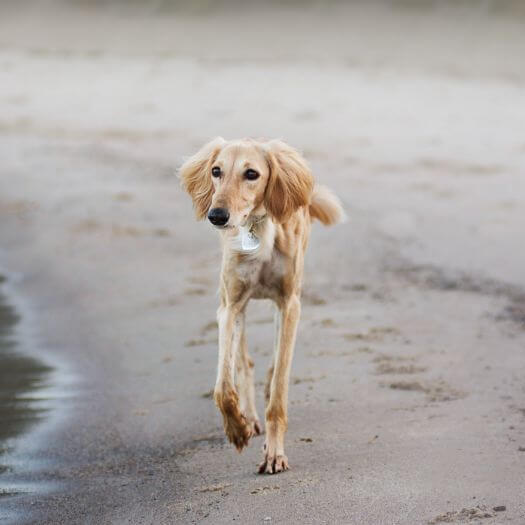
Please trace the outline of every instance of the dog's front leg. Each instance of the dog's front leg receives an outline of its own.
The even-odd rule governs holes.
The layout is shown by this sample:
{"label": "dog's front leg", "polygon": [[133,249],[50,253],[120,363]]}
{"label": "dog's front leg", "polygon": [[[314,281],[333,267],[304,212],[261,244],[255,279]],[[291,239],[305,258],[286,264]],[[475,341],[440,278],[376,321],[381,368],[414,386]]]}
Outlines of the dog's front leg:
{"label": "dog's front leg", "polygon": [[240,399],[240,407],[242,414],[246,417],[254,435],[260,435],[262,428],[257,413],[255,402],[254,377],[254,364],[249,355],[248,351],[245,328],[244,313],[241,316],[241,333],[236,360],[236,373],[235,382]]}
{"label": "dog's front leg", "polygon": [[266,438],[264,448],[265,459],[259,466],[259,472],[272,474],[288,469],[288,460],[284,453],[284,438],[287,428],[287,411],[289,379],[297,329],[301,308],[300,301],[297,295],[292,295],[280,308],[280,325],[278,335],[278,342],[274,358],[274,370],[270,385],[269,399],[266,410]]}
{"label": "dog's front leg", "polygon": [[234,376],[235,362],[242,333],[242,318],[243,314],[238,308],[229,306],[220,306],[218,313],[219,339],[219,350],[218,373],[214,393],[215,402],[222,414],[225,432],[228,438],[236,447],[239,452],[247,445],[252,433],[252,429],[245,417],[240,411],[238,394],[235,388],[235,380]]}

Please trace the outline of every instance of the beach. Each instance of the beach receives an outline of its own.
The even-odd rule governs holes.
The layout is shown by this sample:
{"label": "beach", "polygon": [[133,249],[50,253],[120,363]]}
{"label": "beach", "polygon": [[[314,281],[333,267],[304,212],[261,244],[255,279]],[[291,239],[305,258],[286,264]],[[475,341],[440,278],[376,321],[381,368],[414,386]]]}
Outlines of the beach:
{"label": "beach", "polygon": [[[0,523],[76,524],[263,523],[523,523],[525,459],[525,89],[525,15],[516,3],[491,4],[365,3],[208,9],[147,8],[136,4],[4,3],[0,9],[0,267],[23,323],[32,330],[24,352],[56,371],[47,419],[14,444],[6,494],[0,498]],[[221,419],[211,396],[217,365],[217,292],[221,255],[218,236],[209,223],[195,221],[189,197],[182,192],[175,170],[206,141],[215,136],[282,138],[302,151],[317,179],[340,195],[349,221],[332,229],[315,224],[306,258],[303,307],[292,371],[286,450],[292,469],[276,476],[256,475],[264,437],[256,437],[241,455],[225,440]],[[264,414],[263,382],[273,346],[273,309],[270,303],[251,301],[247,314],[249,350],[255,363],[257,407]]]}

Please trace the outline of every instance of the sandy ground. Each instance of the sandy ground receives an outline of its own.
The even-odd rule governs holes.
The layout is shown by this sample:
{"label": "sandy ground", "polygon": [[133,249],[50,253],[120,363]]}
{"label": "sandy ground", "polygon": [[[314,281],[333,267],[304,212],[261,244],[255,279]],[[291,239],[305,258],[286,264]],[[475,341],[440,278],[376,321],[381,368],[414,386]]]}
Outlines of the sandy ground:
{"label": "sandy ground", "polygon": [[[32,489],[1,500],[0,521],[39,523],[368,523],[525,523],[525,514],[525,248],[525,23],[518,4],[397,4],[395,8],[376,3],[286,9],[148,10],[116,4],[92,9],[42,2],[22,8],[3,3],[0,15],[0,260],[31,329],[35,349],[57,368],[60,396],[47,424],[16,448],[10,482]],[[282,137],[303,150],[319,180],[338,191],[350,216],[348,224],[331,229],[315,226],[307,260],[303,313],[293,367],[287,452],[293,469],[275,477],[255,475],[263,438],[257,438],[241,456],[223,438],[221,420],[209,396],[216,368],[216,286],[221,254],[214,230],[193,220],[190,201],[179,189],[173,169],[205,140],[219,133],[228,138],[243,136]],[[271,305],[253,302],[249,312],[249,343],[256,366],[259,411],[263,414],[262,383],[272,346]]]}

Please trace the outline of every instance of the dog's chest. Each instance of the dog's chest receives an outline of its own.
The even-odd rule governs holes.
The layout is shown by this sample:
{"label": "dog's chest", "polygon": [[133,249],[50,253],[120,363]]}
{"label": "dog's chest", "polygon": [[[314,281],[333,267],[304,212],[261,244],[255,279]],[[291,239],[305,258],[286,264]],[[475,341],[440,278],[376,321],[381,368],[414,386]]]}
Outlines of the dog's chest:
{"label": "dog's chest", "polygon": [[253,298],[267,298],[274,299],[278,297],[281,289],[283,276],[285,272],[285,258],[275,247],[276,226],[268,219],[257,232],[257,249],[252,252],[242,252],[238,237],[232,243],[233,250],[232,255],[233,271],[237,280],[241,281],[249,291],[249,296]]}
{"label": "dog's chest", "polygon": [[255,259],[245,261],[239,264],[237,268],[237,277],[250,287],[251,291],[250,296],[253,298],[266,298],[273,299],[279,296],[282,288],[282,281],[284,273],[285,263],[283,256],[275,250],[269,260],[263,261]]}

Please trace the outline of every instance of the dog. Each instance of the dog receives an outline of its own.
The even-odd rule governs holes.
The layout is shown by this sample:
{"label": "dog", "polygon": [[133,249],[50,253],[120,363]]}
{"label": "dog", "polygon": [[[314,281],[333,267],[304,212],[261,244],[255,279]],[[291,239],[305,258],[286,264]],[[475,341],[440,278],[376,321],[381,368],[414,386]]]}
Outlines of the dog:
{"label": "dog", "polygon": [[313,218],[327,226],[343,221],[345,215],[339,199],[326,187],[315,185],[311,171],[300,153],[281,140],[262,141],[247,139],[227,141],[219,136],[204,146],[182,165],[179,172],[182,186],[191,195],[197,219],[208,219],[220,232],[223,254],[220,281],[220,304],[217,314],[219,337],[218,373],[214,390],[214,400],[222,415],[225,434],[240,452],[254,435],[261,434],[262,428],[255,406],[253,362],[248,353],[245,331],[245,308],[250,299],[271,299],[276,305],[276,326],[274,352],[267,376],[265,391],[266,400],[264,458],[258,469],[259,473],[273,474],[287,470],[289,466],[284,449],[284,439],[287,428],[288,389],[291,365],[301,307],[301,292],[305,254]]}

